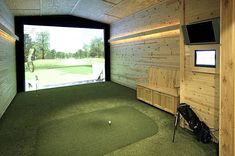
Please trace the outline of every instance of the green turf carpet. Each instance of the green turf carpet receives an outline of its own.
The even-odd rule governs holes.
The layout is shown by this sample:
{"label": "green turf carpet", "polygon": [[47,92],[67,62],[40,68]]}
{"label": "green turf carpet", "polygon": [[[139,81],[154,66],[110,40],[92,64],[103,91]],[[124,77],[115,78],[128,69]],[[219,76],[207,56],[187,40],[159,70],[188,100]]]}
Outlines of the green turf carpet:
{"label": "green turf carpet", "polygon": [[[147,116],[157,124],[157,134],[155,129],[155,134],[146,138],[142,137],[138,139],[135,135],[135,141],[122,144],[112,149],[111,148],[115,142],[108,144],[107,151],[98,151],[102,149],[106,150],[98,144],[94,143],[101,140],[96,140],[94,135],[93,144],[87,150],[91,150],[88,155],[95,154],[96,149],[98,153],[96,155],[103,153],[107,156],[216,156],[216,148],[215,144],[204,144],[197,141],[193,135],[178,127],[176,134],[175,143],[172,143],[172,137],[174,125],[174,116],[140,101],[136,99],[136,91],[132,89],[111,82],[99,83],[69,87],[65,87],[53,89],[43,90],[36,92],[19,93],[15,98],[0,120],[0,156],[31,156],[50,153],[54,156],[60,155],[69,156],[67,155],[75,156],[67,153],[72,152],[80,152],[71,150],[75,147],[69,147],[79,141],[77,138],[80,134],[73,132],[77,126],[68,123],[77,124],[81,122],[73,122],[73,120],[82,120],[76,118],[88,118],[87,113],[99,116],[102,111],[114,108],[133,108],[133,111],[138,110],[144,119],[135,119],[130,123],[138,122],[142,124],[147,124],[141,120],[145,120]],[[100,131],[105,128],[98,122],[99,118],[92,118],[93,124],[88,122],[84,122],[83,128],[93,126],[90,130],[95,130]],[[140,127],[133,132],[143,135],[149,130],[141,124]],[[125,133],[125,138],[128,139],[130,130],[135,128],[128,125],[123,126]],[[110,130],[116,126],[117,122],[114,117],[112,126]],[[69,142],[73,142],[68,145],[64,142],[59,142],[60,139]],[[89,136],[83,140],[84,146],[89,144],[86,142]],[[67,139],[67,135],[70,139],[72,135],[72,140]],[[104,133],[104,137],[110,134]],[[120,133],[118,139],[122,139]],[[60,151],[69,149],[63,153]],[[115,111],[116,110],[110,110],[106,112]],[[103,146],[108,143],[102,143]],[[118,115],[113,112],[113,115]],[[77,155],[79,156],[86,156],[85,155]],[[60,147],[55,147],[55,145]]]}
{"label": "green turf carpet", "polygon": [[[102,155],[110,152],[133,143],[145,138],[153,135],[157,133],[157,126],[154,121],[144,114],[135,109],[131,107],[118,107],[116,108],[108,109],[87,113],[81,115],[77,115],[57,120],[51,121],[39,127],[38,134],[38,140],[36,153],[40,156],[54,155],[58,156],[63,155],[78,155],[82,156],[89,155],[89,156],[96,155]],[[112,121],[111,125],[107,124],[110,119]]]}

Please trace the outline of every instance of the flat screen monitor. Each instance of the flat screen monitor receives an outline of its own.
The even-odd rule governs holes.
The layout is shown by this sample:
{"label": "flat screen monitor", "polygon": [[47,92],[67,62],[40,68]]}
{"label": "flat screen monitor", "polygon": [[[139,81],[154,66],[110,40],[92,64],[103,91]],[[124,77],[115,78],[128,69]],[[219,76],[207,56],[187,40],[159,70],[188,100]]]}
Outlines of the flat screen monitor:
{"label": "flat screen monitor", "polygon": [[216,50],[195,50],[195,66],[198,67],[206,67],[215,68],[216,66]]}
{"label": "flat screen monitor", "polygon": [[185,44],[189,45],[194,44],[218,44],[220,41],[220,32],[219,19],[212,19],[212,20],[195,23],[182,26],[183,34],[184,34]]}
{"label": "flat screen monitor", "polygon": [[214,29],[213,28],[212,21],[208,21],[210,22],[206,22],[197,24],[187,25],[187,30],[190,42],[192,43],[207,42],[213,42],[217,41],[215,39]]}

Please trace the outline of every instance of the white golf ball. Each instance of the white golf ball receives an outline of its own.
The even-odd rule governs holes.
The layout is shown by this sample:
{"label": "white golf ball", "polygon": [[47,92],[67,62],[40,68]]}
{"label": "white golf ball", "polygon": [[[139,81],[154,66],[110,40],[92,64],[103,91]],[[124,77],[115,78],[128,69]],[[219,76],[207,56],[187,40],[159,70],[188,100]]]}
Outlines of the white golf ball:
{"label": "white golf ball", "polygon": [[113,122],[109,121],[108,121],[109,125]]}

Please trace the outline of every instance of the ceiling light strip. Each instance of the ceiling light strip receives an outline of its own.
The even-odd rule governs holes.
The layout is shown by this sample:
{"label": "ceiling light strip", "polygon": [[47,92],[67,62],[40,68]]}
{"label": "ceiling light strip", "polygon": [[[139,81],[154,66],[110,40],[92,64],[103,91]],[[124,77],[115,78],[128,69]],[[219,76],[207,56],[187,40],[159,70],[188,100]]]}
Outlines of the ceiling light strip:
{"label": "ceiling light strip", "polygon": [[142,36],[158,33],[165,32],[167,31],[179,29],[180,25],[179,23],[176,23],[172,24],[166,25],[152,29],[148,29],[136,32],[125,34],[121,36],[111,38],[109,41],[110,42],[111,42],[119,40],[123,40],[124,39],[137,37]]}
{"label": "ceiling light strip", "polygon": [[173,37],[177,37],[181,34],[180,33],[179,27],[178,29],[165,31],[163,32],[159,32],[151,34],[139,36],[134,37],[130,38],[121,39],[121,40],[112,41],[109,43],[114,44],[120,44],[134,42],[143,41],[157,39],[166,38]]}
{"label": "ceiling light strip", "polygon": [[114,38],[112,39],[121,37],[125,36],[129,36],[135,34],[146,32],[154,30],[159,30],[163,28],[171,27],[172,25],[172,27],[175,26],[180,25],[180,22],[178,21],[171,21],[173,22],[169,22],[158,24],[155,26],[151,26],[151,28],[146,28],[130,32],[123,34],[121,34],[117,36],[113,37]]}
{"label": "ceiling light strip", "polygon": [[15,42],[17,40],[11,36],[3,31],[3,30],[0,29],[0,36],[11,42]]}

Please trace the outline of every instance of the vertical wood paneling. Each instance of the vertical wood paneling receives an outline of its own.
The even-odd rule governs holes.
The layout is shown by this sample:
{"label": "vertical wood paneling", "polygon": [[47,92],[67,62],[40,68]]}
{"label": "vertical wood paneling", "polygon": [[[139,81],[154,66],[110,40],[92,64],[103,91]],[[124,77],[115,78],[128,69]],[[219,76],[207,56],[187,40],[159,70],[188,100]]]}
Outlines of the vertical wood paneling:
{"label": "vertical wood paneling", "polygon": [[[15,44],[4,38],[5,37],[0,36],[0,117],[1,117],[9,105],[16,94],[16,72],[15,67]],[[0,2],[0,13],[1,11],[0,18],[0,23],[7,27],[9,30],[14,31],[14,26],[13,28],[14,22],[13,17],[9,11],[7,9],[5,5],[1,0]]]}
{"label": "vertical wood paneling", "polygon": [[[170,67],[179,68],[179,36],[173,37],[147,40],[118,44],[111,44],[111,77],[112,81],[119,83],[128,87],[135,88],[136,86],[136,79],[140,77],[147,77],[147,72],[149,68],[154,66],[163,67]],[[131,33],[135,33],[135,32],[162,26],[167,26],[173,23],[179,23],[179,6],[178,1],[172,0],[151,7],[147,9],[126,18],[111,25],[111,39],[124,34]]]}
{"label": "vertical wood paneling", "polygon": [[[220,88],[219,71],[219,59],[217,59],[217,68],[215,69],[202,68],[194,67],[194,50],[199,49],[217,49],[217,57],[219,57],[220,49],[220,44],[211,44],[209,45],[194,45],[190,46],[182,45],[181,48],[181,87],[181,94],[180,101],[184,102],[189,104],[200,118],[202,120],[211,128],[218,130],[219,128],[219,102],[220,98],[219,92]],[[181,25],[186,24],[203,20],[205,20],[220,16],[220,0],[181,0],[181,9],[183,9],[181,16]],[[218,140],[218,131],[214,134]],[[181,43],[183,39],[181,36]]]}
{"label": "vertical wood paneling", "polygon": [[235,100],[235,70],[234,66],[235,60],[235,0],[222,0],[221,3],[221,52],[222,50],[221,59],[221,79],[220,77],[221,84],[220,96],[221,94],[220,110],[220,156],[235,156],[234,142],[235,144],[234,127],[235,117],[234,112],[235,106],[234,108]]}
{"label": "vertical wood paneling", "polygon": [[[183,40],[183,35],[180,41],[180,37],[158,39],[150,41],[144,41],[120,44],[111,46],[111,75],[112,81],[119,83],[132,88],[135,88],[135,82],[138,77],[147,77],[147,69],[152,66],[164,66],[181,68],[181,102],[185,102],[191,105],[202,121],[205,121],[208,126],[217,130],[219,127],[219,91],[220,87],[219,74],[219,66],[217,66],[217,70],[212,70],[198,69],[193,67],[193,54],[195,49],[210,49],[212,48],[217,50],[218,54],[220,50],[219,45],[185,46]],[[169,1],[154,6],[148,9],[142,11],[132,16],[127,17],[120,21],[112,24],[112,31],[111,29],[112,38],[145,30],[163,26],[168,24],[180,22],[181,24],[185,24],[208,19],[220,16],[219,0],[183,0],[181,1]],[[218,135],[216,132],[215,134],[218,139]],[[181,53],[181,59],[179,56]]]}
{"label": "vertical wood paneling", "polygon": [[[184,87],[183,83],[184,85],[185,65],[185,59],[184,54],[185,56],[184,38],[182,29],[180,29],[180,95],[183,96],[184,94]],[[185,0],[181,0],[179,1],[180,3],[180,14],[179,16],[180,20],[180,24],[183,25],[185,24]],[[180,104],[181,103],[184,101],[181,101],[182,98],[180,98]]]}

